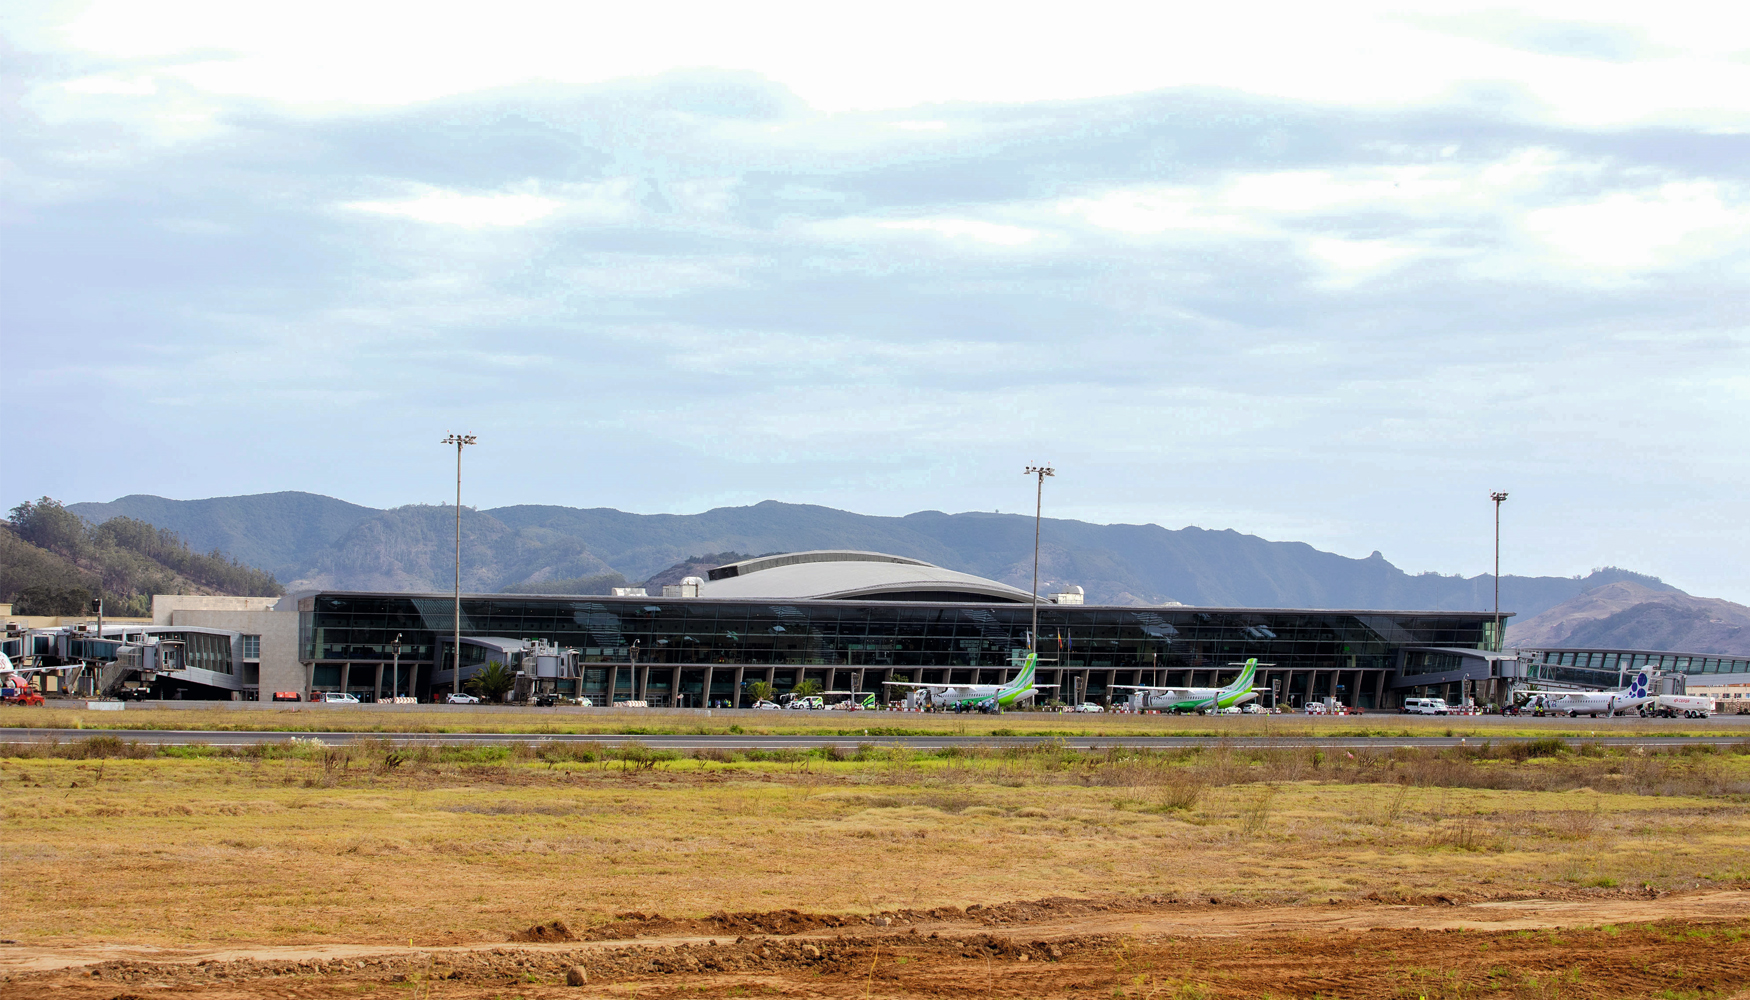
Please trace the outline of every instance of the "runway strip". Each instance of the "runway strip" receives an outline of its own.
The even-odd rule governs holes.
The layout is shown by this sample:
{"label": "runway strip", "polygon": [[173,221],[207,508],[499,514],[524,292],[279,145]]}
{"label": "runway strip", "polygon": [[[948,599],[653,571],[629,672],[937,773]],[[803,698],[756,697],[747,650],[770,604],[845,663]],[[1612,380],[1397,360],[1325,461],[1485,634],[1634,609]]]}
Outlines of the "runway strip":
{"label": "runway strip", "polygon": [[[1198,736],[1097,736],[1049,737],[961,735],[918,735],[906,736],[713,734],[705,735],[303,732],[60,729],[0,729],[0,743],[20,743],[52,738],[68,742],[102,735],[145,744],[237,746],[315,738],[330,746],[383,738],[397,744],[497,745],[553,743],[593,743],[611,747],[634,742],[653,749],[692,750],[778,750],[869,745],[927,750],[955,747],[995,747],[1058,744],[1078,750],[1118,747],[1158,749],[1224,746],[1243,748],[1385,749],[1403,747],[1441,748],[1490,742],[1502,744],[1529,741],[1530,737],[1380,737],[1258,736],[1220,737]],[[1738,745],[1747,741],[1741,734],[1693,737],[1617,736],[1566,738],[1568,742],[1651,748]]]}

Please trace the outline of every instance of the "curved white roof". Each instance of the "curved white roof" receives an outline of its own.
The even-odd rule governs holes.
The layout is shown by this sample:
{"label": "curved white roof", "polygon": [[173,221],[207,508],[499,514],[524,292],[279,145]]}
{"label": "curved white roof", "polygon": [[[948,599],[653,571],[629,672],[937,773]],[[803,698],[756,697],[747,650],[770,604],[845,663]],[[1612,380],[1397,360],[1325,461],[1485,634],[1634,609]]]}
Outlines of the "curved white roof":
{"label": "curved white roof", "polygon": [[720,599],[781,600],[881,598],[885,595],[928,594],[935,600],[1030,602],[1031,596],[1025,591],[998,582],[908,558],[872,552],[823,550],[759,557],[711,570],[711,580],[700,586],[699,597]]}

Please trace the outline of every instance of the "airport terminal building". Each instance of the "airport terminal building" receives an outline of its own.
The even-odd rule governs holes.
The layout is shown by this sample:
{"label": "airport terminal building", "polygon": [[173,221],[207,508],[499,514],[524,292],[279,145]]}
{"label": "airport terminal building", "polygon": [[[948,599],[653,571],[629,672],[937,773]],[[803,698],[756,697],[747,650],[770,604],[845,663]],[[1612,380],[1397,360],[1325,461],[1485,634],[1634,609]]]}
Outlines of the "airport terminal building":
{"label": "airport terminal building", "polygon": [[[831,692],[866,692],[890,701],[884,682],[998,683],[1012,677],[1029,645],[1033,610],[1026,590],[907,558],[868,552],[824,551],[767,556],[723,566],[654,595],[631,589],[611,596],[475,594],[461,597],[462,682],[494,660],[523,670],[546,690],[587,697],[598,705],[636,700],[654,706],[749,705],[748,684],[765,680],[780,694],[809,679]],[[1686,683],[1750,684],[1750,658],[1638,650],[1556,649],[1495,651],[1493,615],[1483,612],[1282,609],[1087,605],[1074,587],[1043,599],[1037,609],[1042,700],[1112,702],[1123,699],[1122,684],[1210,686],[1233,679],[1245,658],[1258,658],[1261,704],[1293,708],[1330,698],[1347,706],[1392,710],[1414,695],[1504,703],[1514,688],[1608,689],[1642,668],[1664,672],[1663,684],[1679,694]],[[40,630],[9,619],[5,653],[42,663],[96,661],[89,679],[107,696],[202,700],[267,700],[275,693],[351,692],[376,701],[399,693],[427,700],[453,688],[454,595],[448,593],[309,592],[276,598],[159,595],[150,621],[71,622]]]}
{"label": "airport terminal building", "polygon": [[[632,700],[667,706],[747,705],[746,685],[763,679],[781,693],[810,678],[829,691],[872,691],[884,699],[882,682],[997,683],[1012,675],[1029,646],[1033,610],[1029,593],[1000,583],[894,555],[837,551],[783,554],[724,566],[663,596],[464,595],[461,600],[461,669],[464,680],[493,658],[501,662],[540,641],[575,652],[575,665],[556,679],[559,692],[589,697],[597,704]],[[1247,657],[1261,661],[1257,685],[1289,707],[1333,697],[1342,704],[1377,709],[1397,705],[1405,650],[1493,649],[1493,617],[1480,612],[1090,606],[1073,590],[1041,602],[1038,611],[1040,684],[1059,686],[1041,699],[1106,701],[1123,684],[1212,684],[1230,680]],[[298,598],[299,657],[306,691],[346,690],[374,694],[397,687],[424,695],[451,689],[453,595],[322,592]],[[400,636],[398,685],[392,644]]]}

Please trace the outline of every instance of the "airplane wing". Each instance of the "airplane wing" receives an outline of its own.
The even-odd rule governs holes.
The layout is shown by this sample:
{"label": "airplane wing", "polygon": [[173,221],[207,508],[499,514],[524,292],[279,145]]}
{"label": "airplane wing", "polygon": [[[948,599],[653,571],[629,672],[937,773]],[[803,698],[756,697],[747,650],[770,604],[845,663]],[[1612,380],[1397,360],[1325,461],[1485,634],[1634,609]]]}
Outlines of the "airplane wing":
{"label": "airplane wing", "polygon": [[1122,685],[1114,684],[1108,686],[1115,689],[1137,690],[1161,694],[1173,694],[1189,698],[1193,693],[1185,689],[1165,687],[1134,685]]}

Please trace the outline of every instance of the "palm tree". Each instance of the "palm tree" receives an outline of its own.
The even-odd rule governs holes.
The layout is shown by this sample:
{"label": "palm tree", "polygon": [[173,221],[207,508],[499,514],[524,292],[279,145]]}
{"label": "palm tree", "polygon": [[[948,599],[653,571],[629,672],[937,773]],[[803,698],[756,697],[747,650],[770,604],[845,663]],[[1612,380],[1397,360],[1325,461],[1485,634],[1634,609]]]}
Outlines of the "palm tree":
{"label": "palm tree", "polygon": [[466,682],[466,686],[486,701],[492,702],[501,700],[502,696],[513,688],[516,682],[515,675],[501,662],[495,660],[489,662],[471,678]]}
{"label": "palm tree", "polygon": [[791,693],[796,697],[804,697],[818,695],[825,689],[822,683],[813,679],[803,679],[794,686]]}
{"label": "palm tree", "polygon": [[747,685],[748,696],[755,702],[772,700],[775,693],[773,684],[762,680],[753,682]]}

